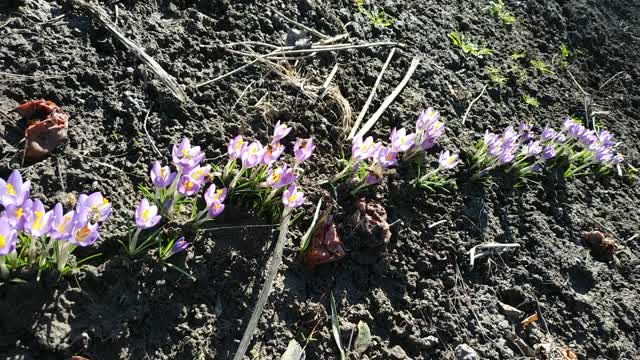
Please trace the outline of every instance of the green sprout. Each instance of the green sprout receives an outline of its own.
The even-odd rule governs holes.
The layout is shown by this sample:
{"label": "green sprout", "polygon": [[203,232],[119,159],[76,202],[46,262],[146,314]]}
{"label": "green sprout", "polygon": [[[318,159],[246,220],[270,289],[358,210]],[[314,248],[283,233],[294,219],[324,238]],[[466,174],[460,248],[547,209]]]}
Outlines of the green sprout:
{"label": "green sprout", "polygon": [[560,53],[562,57],[562,58],[566,59],[569,57],[570,53],[568,46],[566,44],[562,43],[560,47]]}
{"label": "green sprout", "polygon": [[453,32],[449,32],[448,36],[454,46],[460,47],[465,54],[470,54],[480,58],[486,55],[493,55],[493,50],[486,48],[481,48],[477,45],[473,43],[465,41],[463,33]]}
{"label": "green sprout", "polygon": [[518,52],[519,51],[514,51],[511,55],[511,59],[515,61],[517,61],[521,59],[526,58],[527,54],[526,51],[522,51]]}
{"label": "green sprout", "polygon": [[493,83],[501,87],[505,85],[508,79],[504,76],[503,76],[501,71],[500,68],[491,66],[486,66],[485,69],[492,83]]}
{"label": "green sprout", "polygon": [[530,63],[533,67],[537,69],[541,74],[550,75],[552,75],[556,73],[542,60],[537,59],[535,60],[531,60]]}
{"label": "green sprout", "polygon": [[496,3],[492,1],[489,10],[491,14],[501,20],[503,24],[507,25],[511,25],[515,24],[516,20],[515,16],[514,16],[504,8],[504,4],[502,0],[498,0]]}
{"label": "green sprout", "polygon": [[534,97],[530,96],[527,94],[523,94],[522,98],[525,103],[529,106],[536,107],[536,109],[540,105],[538,100]]}
{"label": "green sprout", "polygon": [[515,78],[517,83],[522,83],[527,80],[528,75],[526,69],[520,66],[516,63],[515,63],[510,66],[509,71]]}
{"label": "green sprout", "polygon": [[367,17],[372,23],[375,27],[380,28],[385,28],[391,26],[397,20],[390,16],[385,13],[384,9],[374,6],[372,10],[366,9],[364,0],[354,0],[354,6],[358,9],[360,13]]}

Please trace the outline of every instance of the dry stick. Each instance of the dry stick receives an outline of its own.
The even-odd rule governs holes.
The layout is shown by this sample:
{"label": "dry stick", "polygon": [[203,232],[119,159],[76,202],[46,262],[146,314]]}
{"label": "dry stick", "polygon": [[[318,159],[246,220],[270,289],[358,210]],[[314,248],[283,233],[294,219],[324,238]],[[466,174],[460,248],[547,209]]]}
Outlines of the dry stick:
{"label": "dry stick", "polygon": [[[587,125],[589,122],[589,118],[588,103],[588,99],[589,95],[576,80],[572,74],[567,68],[567,73],[568,73],[575,84],[583,94],[583,100],[585,115],[585,121]],[[595,129],[595,120],[593,120],[592,124],[592,128]]]}
{"label": "dry stick", "polygon": [[362,137],[372,128],[375,123],[386,109],[395,99],[402,91],[408,82],[415,71],[420,62],[420,58],[416,57],[412,60],[410,67],[402,80],[395,89],[385,100],[378,110],[374,114],[363,126],[361,130],[357,133],[356,137]]}
{"label": "dry stick", "polygon": [[255,59],[250,62],[243,65],[231,71],[212,79],[196,85],[195,88],[199,88],[210,84],[232,75],[242,70],[247,67],[252,65],[267,57],[277,54],[281,50],[275,50],[275,51],[259,56]]}
{"label": "dry stick", "polygon": [[624,73],[625,73],[625,71],[621,71],[615,74],[601,85],[599,88],[599,90],[601,90],[610,82],[618,76]]}
{"label": "dry stick", "polygon": [[156,153],[162,158],[162,154],[158,149],[155,144],[155,142],[151,136],[150,135],[147,129],[147,124],[148,118],[152,109],[155,104],[156,103],[152,103],[152,104],[149,108],[145,116],[143,123],[143,129],[153,148]]}
{"label": "dry stick", "polygon": [[331,82],[337,72],[339,65],[340,64],[336,63],[331,71],[329,75],[323,84],[321,88],[321,91],[319,91],[319,98],[321,99],[324,97],[328,90]]}
{"label": "dry stick", "polygon": [[318,31],[298,22],[289,18],[271,6],[270,9],[280,16],[285,20],[309,32],[313,34],[322,39],[327,39],[330,37],[324,34],[323,34]]}
{"label": "dry stick", "polygon": [[138,45],[124,36],[113,22],[109,18],[103,9],[95,5],[90,4],[82,0],[66,0],[71,4],[80,8],[93,18],[97,20],[101,23],[115,36],[132,52],[144,63],[148,66],[171,91],[175,97],[181,101],[186,101],[187,95],[174,78],[163,69],[157,61],[150,56]]}
{"label": "dry stick", "polygon": [[462,120],[462,124],[464,124],[469,113],[473,105],[481,98],[485,91],[488,85],[485,85],[482,90],[479,96],[478,96],[474,99],[471,102],[467,108]]}
{"label": "dry stick", "polygon": [[233,359],[238,360],[243,358],[255,331],[263,309],[265,305],[269,295],[280,265],[282,261],[282,255],[288,231],[291,214],[291,210],[285,209],[282,218],[279,231],[279,236],[271,259],[270,264],[266,278],[262,288],[257,302],[241,341]]}
{"label": "dry stick", "polygon": [[352,128],[347,139],[348,140],[353,138],[357,129],[362,121],[375,95],[376,91],[389,64],[396,50],[395,46],[391,50],[377,78],[375,82],[371,92],[364,106],[358,116],[355,123]]}

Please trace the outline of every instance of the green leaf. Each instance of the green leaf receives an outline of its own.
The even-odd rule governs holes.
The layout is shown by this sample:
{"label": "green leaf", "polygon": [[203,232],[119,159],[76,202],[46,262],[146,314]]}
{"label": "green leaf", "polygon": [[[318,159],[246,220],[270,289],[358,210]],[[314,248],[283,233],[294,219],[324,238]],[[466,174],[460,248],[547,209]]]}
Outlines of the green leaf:
{"label": "green leaf", "polygon": [[338,317],[336,308],[335,299],[331,292],[331,312],[332,328],[332,332],[340,353],[340,360],[346,360],[347,357],[342,345],[340,333],[340,325]]}
{"label": "green leaf", "polygon": [[365,352],[369,346],[371,341],[371,334],[370,329],[366,323],[360,320],[357,325],[358,333],[355,343],[354,348],[357,353],[361,354]]}

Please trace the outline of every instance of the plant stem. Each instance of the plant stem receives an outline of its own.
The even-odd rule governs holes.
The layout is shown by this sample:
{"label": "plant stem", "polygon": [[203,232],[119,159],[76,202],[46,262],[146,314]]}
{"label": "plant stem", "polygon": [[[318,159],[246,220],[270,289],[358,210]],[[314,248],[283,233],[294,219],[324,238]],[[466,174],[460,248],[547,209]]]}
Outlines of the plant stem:
{"label": "plant stem", "polygon": [[136,254],[137,250],[137,246],[138,238],[142,230],[141,228],[137,228],[133,236],[130,240],[129,247],[129,255],[132,256]]}

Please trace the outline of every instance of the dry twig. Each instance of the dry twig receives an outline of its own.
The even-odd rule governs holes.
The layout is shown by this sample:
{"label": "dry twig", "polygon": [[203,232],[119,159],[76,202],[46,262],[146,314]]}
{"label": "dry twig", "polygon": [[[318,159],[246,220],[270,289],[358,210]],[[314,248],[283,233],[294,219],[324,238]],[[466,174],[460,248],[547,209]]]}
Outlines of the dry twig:
{"label": "dry twig", "polygon": [[473,105],[481,98],[485,91],[487,87],[487,85],[485,85],[482,90],[480,94],[475,98],[471,101],[462,119],[462,124],[464,124],[469,113]]}

